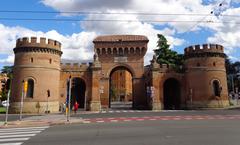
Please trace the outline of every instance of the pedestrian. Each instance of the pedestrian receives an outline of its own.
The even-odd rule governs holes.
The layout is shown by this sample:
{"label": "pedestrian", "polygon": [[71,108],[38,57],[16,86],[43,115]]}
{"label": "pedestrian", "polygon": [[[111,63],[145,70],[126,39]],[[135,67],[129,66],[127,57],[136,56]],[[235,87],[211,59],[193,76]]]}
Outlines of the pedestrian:
{"label": "pedestrian", "polygon": [[78,111],[79,103],[78,105],[77,100],[74,105],[74,111],[76,115],[77,109]]}

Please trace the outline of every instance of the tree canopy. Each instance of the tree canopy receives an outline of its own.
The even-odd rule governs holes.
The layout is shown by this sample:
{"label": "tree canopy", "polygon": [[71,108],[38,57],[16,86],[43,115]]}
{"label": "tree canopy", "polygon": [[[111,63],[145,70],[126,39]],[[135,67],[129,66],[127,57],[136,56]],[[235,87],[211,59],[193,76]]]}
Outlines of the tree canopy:
{"label": "tree canopy", "polygon": [[183,65],[184,59],[183,54],[179,54],[175,51],[174,51],[169,48],[170,46],[167,42],[167,40],[164,35],[160,34],[158,34],[157,37],[158,37],[157,46],[158,48],[154,50],[155,53],[157,58],[157,62],[160,64],[166,64],[171,65],[175,67],[178,67]]}

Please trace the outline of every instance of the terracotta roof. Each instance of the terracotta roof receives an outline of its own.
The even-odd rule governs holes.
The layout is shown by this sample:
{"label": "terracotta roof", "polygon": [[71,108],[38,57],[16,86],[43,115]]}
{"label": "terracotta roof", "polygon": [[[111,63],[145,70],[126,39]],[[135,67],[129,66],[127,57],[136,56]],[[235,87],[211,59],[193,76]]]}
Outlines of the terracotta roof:
{"label": "terracotta roof", "polygon": [[148,41],[148,38],[146,36],[140,35],[108,35],[104,36],[99,36],[94,39],[93,42],[111,42],[126,41]]}

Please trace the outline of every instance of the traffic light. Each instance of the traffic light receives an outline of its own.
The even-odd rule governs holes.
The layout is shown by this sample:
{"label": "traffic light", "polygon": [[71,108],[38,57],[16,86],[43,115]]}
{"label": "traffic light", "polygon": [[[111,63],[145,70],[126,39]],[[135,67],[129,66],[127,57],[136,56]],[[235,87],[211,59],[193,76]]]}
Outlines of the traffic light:
{"label": "traffic light", "polygon": [[26,94],[28,87],[28,82],[27,81],[23,81],[24,87],[24,91]]}

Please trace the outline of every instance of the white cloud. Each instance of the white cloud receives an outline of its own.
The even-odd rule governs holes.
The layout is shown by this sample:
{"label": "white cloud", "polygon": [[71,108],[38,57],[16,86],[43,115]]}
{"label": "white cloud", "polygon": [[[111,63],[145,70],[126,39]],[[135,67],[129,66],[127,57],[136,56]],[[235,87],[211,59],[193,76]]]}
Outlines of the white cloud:
{"label": "white cloud", "polygon": [[[85,1],[79,0],[72,0],[64,5],[64,1],[58,0],[53,1],[51,0],[41,0],[44,4],[53,8],[61,12],[66,11],[86,11],[109,12],[117,12],[121,13],[132,12],[157,13],[168,14],[210,14],[205,16],[201,15],[197,16],[185,15],[155,15],[151,16],[147,15],[93,15],[87,16],[87,19],[117,19],[132,20],[136,21],[135,23],[121,22],[86,22],[82,23],[82,27],[86,30],[95,32],[98,34],[139,34],[146,35],[150,39],[149,46],[151,50],[155,48],[156,44],[156,34],[161,33],[165,34],[169,42],[178,46],[187,41],[173,37],[177,34],[192,31],[200,31],[204,29],[211,31],[212,35],[208,38],[206,38],[208,43],[216,43],[224,45],[227,54],[231,55],[235,52],[235,49],[240,47],[240,43],[238,43],[240,39],[240,34],[239,24],[233,22],[239,22],[239,17],[233,17],[221,16],[224,15],[237,15],[240,13],[240,9],[228,4],[239,4],[240,0],[227,0],[223,1],[211,0],[191,0],[151,0],[138,2],[139,0],[118,1],[104,0],[89,0]],[[161,23],[142,23],[139,21],[144,19],[167,21]],[[167,25],[170,26],[168,29],[170,33],[167,32],[153,27],[154,25],[163,26]],[[217,10],[222,9],[220,17],[216,17],[209,13],[213,10]],[[198,23],[194,22],[192,23],[169,23],[168,21],[199,21]],[[219,7],[219,3],[227,2],[223,6]],[[208,23],[201,23],[201,21],[208,21]],[[223,23],[224,22],[232,22],[231,24]],[[148,53],[152,53],[150,50]]]}
{"label": "white cloud", "polygon": [[0,59],[0,63],[3,64],[13,64],[14,62],[14,56],[15,55],[11,54],[5,59]]}
{"label": "white cloud", "polygon": [[[240,27],[238,23],[239,23],[239,17],[230,17],[220,16],[219,19],[223,22],[229,22],[231,23],[226,23],[219,25],[216,28],[215,26],[215,31],[214,35],[208,38],[207,41],[211,43],[217,43],[222,44],[225,48],[227,54],[231,55],[237,52],[235,50],[240,48],[240,31],[239,27]],[[227,10],[222,14],[225,15],[238,15],[240,12],[240,8],[232,8]],[[232,58],[234,57],[232,56],[231,56]]]}
{"label": "white cloud", "polygon": [[8,57],[4,59],[0,59],[0,63],[3,64],[7,63],[8,64],[12,64],[14,59],[13,54],[13,48],[15,47],[16,41],[17,38],[34,36],[39,38],[40,37],[44,37],[56,40],[62,43],[63,59],[73,59],[81,61],[90,61],[92,58],[93,52],[92,41],[96,36],[97,35],[93,32],[84,32],[77,33],[70,35],[65,36],[58,33],[57,31],[53,30],[47,32],[37,31],[36,32],[26,28],[20,27],[8,27],[2,24],[0,24],[0,53],[2,54],[6,54],[9,56]]}

